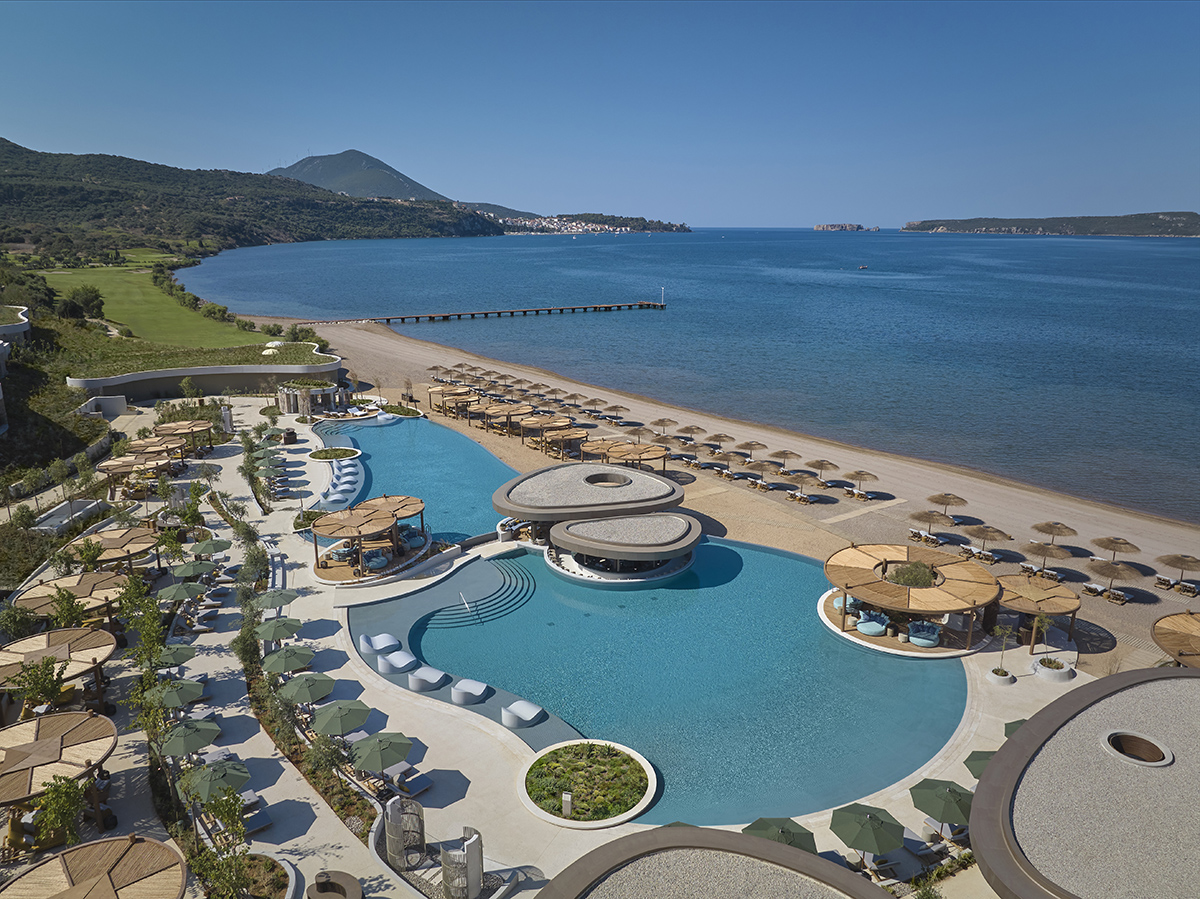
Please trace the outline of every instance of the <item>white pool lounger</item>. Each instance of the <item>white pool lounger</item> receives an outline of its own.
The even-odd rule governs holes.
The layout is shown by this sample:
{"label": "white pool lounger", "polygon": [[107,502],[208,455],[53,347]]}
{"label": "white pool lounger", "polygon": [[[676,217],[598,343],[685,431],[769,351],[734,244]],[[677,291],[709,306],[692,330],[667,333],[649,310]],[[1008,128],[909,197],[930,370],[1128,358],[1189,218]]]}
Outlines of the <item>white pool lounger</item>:
{"label": "white pool lounger", "polygon": [[400,648],[400,641],[391,634],[385,633],[376,635],[361,634],[359,638],[359,650],[364,653],[386,654]]}
{"label": "white pool lounger", "polygon": [[409,652],[401,650],[397,650],[388,654],[378,656],[376,662],[377,670],[382,674],[402,673],[416,667],[420,664],[419,660]]}
{"label": "white pool lounger", "polygon": [[415,692],[428,692],[438,688],[446,676],[445,672],[428,666],[424,666],[408,674],[408,688]]}
{"label": "white pool lounger", "polygon": [[527,700],[518,700],[503,708],[501,714],[503,725],[511,729],[530,726],[536,723],[543,713],[543,708]]}
{"label": "white pool lounger", "polygon": [[488,685],[479,681],[468,679],[462,679],[451,687],[451,697],[454,704],[461,705],[467,705],[477,703],[483,699],[488,689]]}

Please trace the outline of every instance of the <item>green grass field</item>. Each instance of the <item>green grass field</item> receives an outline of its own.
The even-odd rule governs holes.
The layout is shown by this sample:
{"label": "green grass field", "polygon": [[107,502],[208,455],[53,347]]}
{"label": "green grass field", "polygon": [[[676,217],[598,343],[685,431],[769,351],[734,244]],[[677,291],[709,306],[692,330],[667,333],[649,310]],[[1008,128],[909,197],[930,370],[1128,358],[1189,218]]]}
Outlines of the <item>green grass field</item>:
{"label": "green grass field", "polygon": [[181,306],[157,288],[151,281],[149,265],[172,257],[149,248],[122,251],[129,261],[126,265],[46,272],[45,277],[50,286],[62,294],[81,284],[94,284],[103,296],[105,317],[116,325],[129,327],[136,337],[156,343],[192,347],[224,347],[263,343],[273,339],[258,332],[241,331],[231,323],[216,322]]}

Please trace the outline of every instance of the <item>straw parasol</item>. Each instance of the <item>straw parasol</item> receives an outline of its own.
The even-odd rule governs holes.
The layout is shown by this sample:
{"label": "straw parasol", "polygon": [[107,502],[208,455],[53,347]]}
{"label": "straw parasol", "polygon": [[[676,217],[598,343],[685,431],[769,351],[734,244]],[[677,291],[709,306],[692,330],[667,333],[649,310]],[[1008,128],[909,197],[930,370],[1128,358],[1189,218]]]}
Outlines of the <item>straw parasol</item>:
{"label": "straw parasol", "polygon": [[959,507],[967,505],[968,501],[961,497],[951,493],[941,493],[927,497],[926,501],[934,505],[939,505],[943,507],[943,513],[947,515],[949,506]]}
{"label": "straw parasol", "polygon": [[1048,521],[1039,523],[1033,525],[1032,529],[1039,533],[1048,535],[1052,537],[1051,543],[1052,545],[1058,536],[1076,536],[1078,532],[1069,526],[1061,522],[1055,521]]}
{"label": "straw parasol", "polygon": [[801,487],[817,487],[824,483],[818,476],[805,472],[797,473],[785,476],[786,480]]}
{"label": "straw parasol", "polygon": [[629,429],[626,433],[636,437],[639,444],[642,436],[650,437],[655,435],[655,432],[651,427],[640,426]]}
{"label": "straw parasol", "polygon": [[767,448],[767,445],[757,440],[750,440],[736,445],[736,449],[742,450],[748,452],[750,461],[753,461],[753,452],[759,450]]}
{"label": "straw parasol", "polygon": [[1128,540],[1122,537],[1111,536],[1092,539],[1091,543],[1099,548],[1113,553],[1112,559],[1115,561],[1116,553],[1132,554],[1140,553],[1141,549]]}
{"label": "straw parasol", "polygon": [[618,417],[630,411],[629,408],[619,404],[617,404],[606,407],[604,411]]}
{"label": "straw parasol", "polygon": [[705,433],[705,429],[697,425],[688,425],[676,429],[676,433],[695,438],[694,437],[699,434]]}
{"label": "straw parasol", "polygon": [[779,474],[780,470],[780,465],[776,462],[764,460],[746,462],[745,468],[749,470],[758,472],[761,474]]}
{"label": "straw parasol", "polygon": [[864,482],[874,482],[878,481],[878,477],[872,473],[862,470],[852,470],[854,471],[844,472],[842,477],[856,484],[857,489],[861,490],[861,484]]}
{"label": "straw parasol", "polygon": [[999,542],[1010,541],[1013,539],[1010,535],[1003,531],[990,525],[974,525],[964,529],[965,533],[974,539],[982,540],[983,545],[982,549],[986,551],[988,541]]}
{"label": "straw parasol", "polygon": [[582,403],[583,408],[595,411],[598,410],[605,405],[607,401],[601,398],[591,398]]}
{"label": "straw parasol", "polygon": [[1106,560],[1090,561],[1087,565],[1088,570],[1100,577],[1109,579],[1108,590],[1112,590],[1113,584],[1118,578],[1124,581],[1138,577],[1139,573],[1136,569],[1126,563]]}
{"label": "straw parasol", "polygon": [[584,395],[577,393],[570,393],[565,395],[561,399],[561,403],[577,403],[585,399]]}
{"label": "straw parasol", "polygon": [[661,435],[654,437],[651,442],[657,444],[667,446],[672,446],[676,444],[678,440],[678,438],[672,435],[661,434]]}
{"label": "straw parasol", "polygon": [[783,463],[783,467],[786,468],[788,463],[791,459],[797,459],[802,458],[801,454],[789,449],[775,450],[769,456],[769,458],[778,459]]}
{"label": "straw parasol", "polygon": [[1178,568],[1180,572],[1179,580],[1183,580],[1185,572],[1200,570],[1200,558],[1187,554],[1173,554],[1158,557],[1157,562],[1171,569]]}
{"label": "straw parasol", "polygon": [[730,442],[736,439],[734,436],[718,432],[717,433],[709,434],[706,439],[707,442],[716,443],[719,451],[725,442]]}
{"label": "straw parasol", "polygon": [[1200,616],[1190,610],[1165,615],[1155,621],[1152,627],[1152,637],[1155,643],[1178,663],[1185,666],[1195,668],[1200,667]]}
{"label": "straw parasol", "polygon": [[1040,558],[1043,568],[1048,558],[1053,558],[1057,560],[1062,560],[1073,557],[1073,553],[1066,547],[1050,543],[1033,542],[1022,545],[1021,552],[1027,556]]}
{"label": "straw parasol", "polygon": [[713,455],[711,460],[718,462],[724,462],[728,466],[729,463],[742,460],[742,458],[739,454],[731,452],[721,452]]}
{"label": "straw parasol", "polygon": [[776,818],[760,817],[742,829],[742,833],[774,841],[815,854],[818,854],[813,833],[790,818]]}
{"label": "straw parasol", "polygon": [[824,459],[816,459],[805,463],[806,466],[817,471],[823,482],[825,479],[823,474],[827,471],[837,469],[837,465],[831,461]]}
{"label": "straw parasol", "polygon": [[661,433],[665,433],[665,428],[678,424],[678,422],[670,418],[662,417],[664,418],[659,418],[649,423],[651,427],[656,427],[661,429]]}
{"label": "straw parasol", "polygon": [[909,514],[909,519],[924,524],[928,527],[937,526],[950,527],[954,525],[953,519],[945,513],[934,510],[923,510]]}

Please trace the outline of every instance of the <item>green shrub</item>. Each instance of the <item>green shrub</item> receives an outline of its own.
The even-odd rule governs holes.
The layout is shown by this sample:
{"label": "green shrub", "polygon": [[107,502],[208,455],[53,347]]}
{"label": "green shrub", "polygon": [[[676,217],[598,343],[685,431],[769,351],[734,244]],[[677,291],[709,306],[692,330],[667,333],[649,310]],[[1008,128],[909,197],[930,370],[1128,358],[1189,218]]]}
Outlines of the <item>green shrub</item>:
{"label": "green shrub", "polygon": [[264,334],[275,337],[283,335],[283,327],[277,323],[270,323],[262,326],[261,331]]}
{"label": "green shrub", "polygon": [[924,588],[933,586],[936,580],[934,569],[924,562],[915,561],[895,567],[889,567],[887,574],[887,580],[895,584],[912,588]]}
{"label": "green shrub", "polygon": [[135,334],[131,328],[127,326],[123,326],[118,329],[118,334],[123,338],[134,338]]}
{"label": "green shrub", "polygon": [[37,516],[33,509],[26,505],[22,504],[12,511],[10,521],[14,526],[24,529],[31,528],[36,524]]}

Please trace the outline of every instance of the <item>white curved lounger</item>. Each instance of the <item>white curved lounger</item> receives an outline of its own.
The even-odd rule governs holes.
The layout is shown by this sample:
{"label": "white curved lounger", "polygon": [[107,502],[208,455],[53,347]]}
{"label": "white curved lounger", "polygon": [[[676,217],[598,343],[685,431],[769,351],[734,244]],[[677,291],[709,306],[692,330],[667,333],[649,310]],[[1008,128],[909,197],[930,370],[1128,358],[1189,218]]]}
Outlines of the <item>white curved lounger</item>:
{"label": "white curved lounger", "polygon": [[543,713],[542,707],[523,699],[516,701],[502,709],[502,724],[511,729],[530,726],[537,722]]}
{"label": "white curved lounger", "polygon": [[489,689],[487,684],[472,679],[461,679],[451,687],[451,696],[453,704],[462,705],[474,704],[482,700]]}
{"label": "white curved lounger", "polygon": [[364,653],[385,654],[400,648],[401,642],[394,636],[387,633],[375,635],[360,634],[359,645],[360,651]]}
{"label": "white curved lounger", "polygon": [[402,673],[416,667],[420,664],[419,660],[409,652],[401,650],[397,650],[386,655],[378,655],[376,662],[377,670],[382,674]]}
{"label": "white curved lounger", "polygon": [[439,687],[446,676],[445,672],[433,668],[429,666],[424,666],[408,674],[408,688],[415,692],[425,692],[434,690]]}

